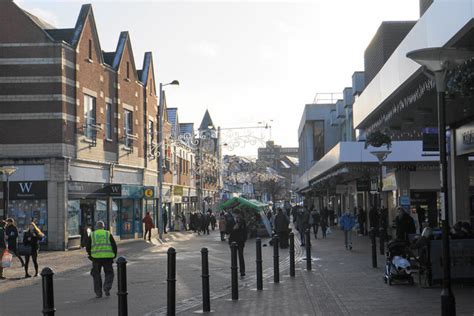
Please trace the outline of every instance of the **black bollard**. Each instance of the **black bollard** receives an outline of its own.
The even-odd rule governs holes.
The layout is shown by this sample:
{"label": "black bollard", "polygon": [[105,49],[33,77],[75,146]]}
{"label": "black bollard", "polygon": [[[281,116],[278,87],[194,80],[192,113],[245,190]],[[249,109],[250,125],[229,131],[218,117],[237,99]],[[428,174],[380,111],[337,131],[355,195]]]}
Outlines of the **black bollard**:
{"label": "black bollard", "polygon": [[311,248],[311,244],[310,231],[308,228],[305,232],[306,253],[306,265],[307,271],[311,271],[312,269],[312,265]]}
{"label": "black bollard", "polygon": [[118,316],[128,316],[128,305],[127,298],[128,294],[127,289],[127,279],[126,266],[127,262],[124,257],[119,257],[116,262],[117,264],[118,286],[118,290],[117,294],[118,298]]}
{"label": "black bollard", "polygon": [[372,251],[372,264],[373,268],[377,268],[377,260],[376,241],[376,232],[374,228],[372,226],[369,231],[370,237],[371,237]]}
{"label": "black bollard", "polygon": [[273,242],[274,262],[274,283],[278,283],[280,282],[279,263],[279,237],[276,233],[273,238]]}
{"label": "black bollard", "polygon": [[294,238],[294,234],[292,231],[289,235],[290,257],[290,276],[293,277],[295,276],[295,251]]}
{"label": "black bollard", "polygon": [[380,253],[381,255],[385,255],[385,239],[386,241],[385,234],[386,236],[385,231],[382,227],[380,230]]}
{"label": "black bollard", "polygon": [[53,316],[56,310],[54,306],[54,296],[53,281],[53,277],[54,273],[50,267],[44,267],[41,273],[42,280],[43,308],[42,313],[46,316]]}
{"label": "black bollard", "polygon": [[237,256],[238,246],[236,242],[232,242],[231,247],[231,280],[232,296],[232,300],[238,300],[239,298],[238,293],[238,289],[237,262]]}
{"label": "black bollard", "polygon": [[256,264],[257,284],[257,290],[263,290],[263,281],[262,254],[262,249],[261,240],[258,236],[256,239]]}
{"label": "black bollard", "polygon": [[202,286],[203,308],[203,312],[209,312],[211,311],[210,302],[210,294],[209,273],[208,254],[208,250],[207,248],[203,248],[201,249],[202,261]]}
{"label": "black bollard", "polygon": [[167,252],[168,256],[167,285],[167,316],[174,316],[176,313],[176,251],[174,248],[170,247]]}

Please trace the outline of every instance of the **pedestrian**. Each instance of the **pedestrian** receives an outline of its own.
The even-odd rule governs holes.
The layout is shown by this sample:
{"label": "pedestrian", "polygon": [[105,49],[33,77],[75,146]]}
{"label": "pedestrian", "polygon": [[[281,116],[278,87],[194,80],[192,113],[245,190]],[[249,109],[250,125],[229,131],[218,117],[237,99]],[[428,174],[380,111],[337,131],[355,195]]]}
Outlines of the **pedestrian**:
{"label": "pedestrian", "polygon": [[[98,221],[96,224],[96,230],[92,232],[87,241],[86,249],[90,260],[92,261],[92,267],[91,274],[93,278],[94,290],[96,294],[96,298],[102,298],[102,288],[106,296],[110,296],[110,291],[112,287],[114,277],[113,264],[113,260],[117,255],[117,246],[111,233],[105,229],[104,222]],[[105,276],[103,285],[102,283],[101,270],[103,268]]]}
{"label": "pedestrian", "polygon": [[365,222],[366,224],[366,214],[363,208],[359,206],[359,210],[357,215],[357,219],[359,226],[359,234],[362,235],[366,235]]}
{"label": "pedestrian", "polygon": [[372,207],[369,212],[369,223],[372,230],[378,235],[379,227],[379,215],[376,208],[374,207]]}
{"label": "pedestrian", "polygon": [[245,243],[247,239],[247,226],[245,220],[242,215],[240,209],[235,209],[233,214],[234,222],[235,223],[230,232],[229,239],[229,243],[231,246],[233,242],[236,242],[238,247],[239,267],[240,274],[242,277],[245,276],[245,268],[244,251]]}
{"label": "pedestrian", "polygon": [[328,224],[327,223],[326,217],[321,217],[321,223],[320,221],[322,236],[323,239],[326,239],[327,233]]}
{"label": "pedestrian", "polygon": [[189,222],[190,222],[189,226],[189,230],[192,230],[195,234],[196,232],[196,228],[195,221],[196,215],[194,211],[192,213],[191,211],[190,218]]}
{"label": "pedestrian", "polygon": [[210,213],[209,215],[211,227],[213,231],[215,230],[217,223],[217,221],[213,213]]}
{"label": "pedestrian", "polygon": [[168,223],[168,218],[167,209],[165,208],[163,208],[162,218],[163,222],[163,229],[165,234],[167,234],[166,228]]}
{"label": "pedestrian", "polygon": [[311,215],[313,232],[316,240],[317,239],[318,229],[319,231],[319,226],[321,222],[321,217],[319,212],[315,209],[313,209],[310,214]]}
{"label": "pedestrian", "polygon": [[183,227],[185,231],[188,231],[187,223],[186,219],[186,215],[183,211],[182,216],[182,218],[181,219]]}
{"label": "pedestrian", "polygon": [[7,248],[5,236],[5,227],[6,223],[4,220],[0,220],[0,280],[4,280],[5,278],[3,275],[3,267],[1,263],[2,261],[3,254]]}
{"label": "pedestrian", "polygon": [[289,223],[289,219],[288,218],[281,208],[277,208],[277,214],[275,217],[275,231],[276,233],[279,237],[280,244],[280,248],[285,249],[283,248],[288,248],[289,229],[288,227]]}
{"label": "pedestrian", "polygon": [[15,222],[13,218],[8,218],[5,232],[7,240],[8,248],[11,254],[15,255],[19,260],[21,264],[22,267],[24,267],[24,262],[18,252],[18,245],[17,241],[18,237],[18,230],[15,224]]}
{"label": "pedestrian", "polygon": [[409,235],[412,234],[416,234],[416,227],[413,218],[408,214],[409,210],[405,210],[404,208],[400,207],[398,207],[398,215],[395,219],[396,232],[396,236],[397,240],[401,240],[408,241],[409,239]]}
{"label": "pedestrian", "polygon": [[329,226],[331,226],[335,225],[335,212],[332,208],[330,211],[329,209]]}
{"label": "pedestrian", "polygon": [[426,219],[425,210],[419,206],[417,206],[416,209],[417,216],[419,227],[419,231],[421,236],[423,229],[423,223],[424,223]]}
{"label": "pedestrian", "polygon": [[309,212],[306,207],[303,207],[298,213],[296,223],[296,227],[300,234],[300,236],[301,246],[305,246],[305,233],[308,228],[309,230],[309,219],[310,215]]}
{"label": "pedestrian", "polygon": [[224,212],[221,212],[219,216],[218,226],[219,228],[220,233],[221,241],[225,241],[226,227],[226,223],[225,216]]}
{"label": "pedestrian", "polygon": [[29,226],[29,229],[25,232],[23,236],[23,246],[30,249],[26,249],[27,253],[25,255],[25,278],[30,278],[31,276],[28,272],[29,266],[30,256],[32,259],[35,270],[34,278],[38,276],[38,264],[37,260],[39,249],[39,244],[40,240],[45,236],[33,221]]}
{"label": "pedestrian", "polygon": [[196,222],[195,220],[196,227],[198,234],[199,236],[203,230],[203,222],[202,213],[200,212],[199,211],[196,215]]}
{"label": "pedestrian", "polygon": [[341,216],[340,221],[340,226],[344,233],[345,246],[346,250],[352,250],[352,228],[354,227],[355,223],[355,219],[353,215],[351,214],[349,210],[346,210],[344,214]]}
{"label": "pedestrian", "polygon": [[209,227],[210,221],[209,216],[205,213],[203,213],[202,216],[202,222],[201,220],[203,235],[207,233],[209,236]]}
{"label": "pedestrian", "polygon": [[145,216],[142,220],[142,223],[143,221],[145,227],[144,240],[146,240],[147,239],[147,235],[148,233],[148,241],[151,241],[151,232],[153,228],[155,228],[152,217],[151,218],[150,212],[147,212]]}

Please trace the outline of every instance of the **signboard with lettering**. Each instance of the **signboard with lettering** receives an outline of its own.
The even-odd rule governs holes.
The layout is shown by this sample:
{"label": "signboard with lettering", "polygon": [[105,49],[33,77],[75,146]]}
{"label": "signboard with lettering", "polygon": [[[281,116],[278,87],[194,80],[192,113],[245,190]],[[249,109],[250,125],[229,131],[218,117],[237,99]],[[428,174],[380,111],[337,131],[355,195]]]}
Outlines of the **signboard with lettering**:
{"label": "signboard with lettering", "polygon": [[191,196],[190,198],[192,203],[197,203],[198,201],[198,197],[196,196]]}
{"label": "signboard with lettering", "polygon": [[187,196],[183,196],[182,199],[183,204],[184,203],[188,203],[189,201],[189,197]]}
{"label": "signboard with lettering", "polygon": [[459,155],[469,154],[474,152],[474,123],[470,123],[460,127],[455,130],[456,144],[456,154]]}
{"label": "signboard with lettering", "polygon": [[70,197],[104,197],[111,196],[118,197],[122,195],[122,185],[118,184],[88,183],[90,182],[68,182],[68,193]]}
{"label": "signboard with lettering", "polygon": [[10,191],[9,196],[10,200],[34,200],[47,199],[47,181],[24,181],[14,182],[10,181],[9,185]]}

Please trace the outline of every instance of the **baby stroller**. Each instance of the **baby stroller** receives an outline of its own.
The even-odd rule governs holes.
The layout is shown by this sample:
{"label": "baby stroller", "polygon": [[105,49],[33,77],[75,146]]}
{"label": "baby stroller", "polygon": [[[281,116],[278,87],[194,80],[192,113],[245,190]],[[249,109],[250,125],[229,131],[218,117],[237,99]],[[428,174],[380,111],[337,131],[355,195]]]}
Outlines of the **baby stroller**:
{"label": "baby stroller", "polygon": [[394,240],[388,243],[388,252],[387,252],[385,269],[384,278],[384,282],[390,285],[395,281],[401,281],[406,282],[411,285],[415,283],[412,274],[412,269],[410,261],[409,261],[411,254],[408,242],[398,240]]}

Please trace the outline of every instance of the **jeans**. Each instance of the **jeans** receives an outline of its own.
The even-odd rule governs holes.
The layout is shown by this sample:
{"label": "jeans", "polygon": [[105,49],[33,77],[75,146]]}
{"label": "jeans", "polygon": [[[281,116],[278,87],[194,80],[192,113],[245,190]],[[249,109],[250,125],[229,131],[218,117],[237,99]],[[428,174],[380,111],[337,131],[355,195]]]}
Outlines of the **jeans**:
{"label": "jeans", "polygon": [[317,224],[312,224],[313,231],[316,239],[317,239],[318,229],[319,231],[319,225]]}
{"label": "jeans", "polygon": [[[94,288],[95,294],[102,297],[102,288],[105,292],[109,292],[111,290],[114,278],[113,261],[112,259],[108,260],[109,259],[104,259],[100,260],[93,260],[92,265],[92,269],[91,274],[93,278]],[[102,286],[101,269],[103,268],[105,276],[104,282]]]}
{"label": "jeans", "polygon": [[344,230],[345,244],[346,249],[352,248],[352,230]]}

